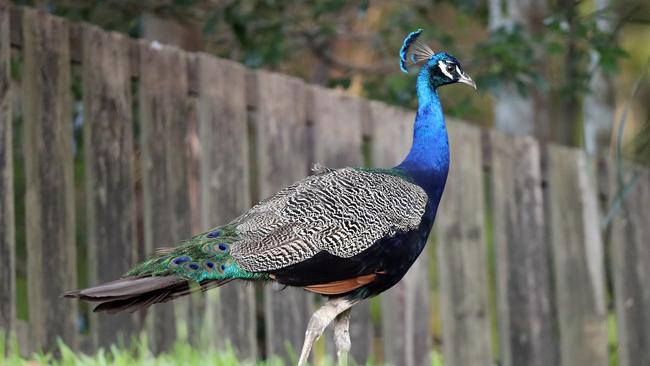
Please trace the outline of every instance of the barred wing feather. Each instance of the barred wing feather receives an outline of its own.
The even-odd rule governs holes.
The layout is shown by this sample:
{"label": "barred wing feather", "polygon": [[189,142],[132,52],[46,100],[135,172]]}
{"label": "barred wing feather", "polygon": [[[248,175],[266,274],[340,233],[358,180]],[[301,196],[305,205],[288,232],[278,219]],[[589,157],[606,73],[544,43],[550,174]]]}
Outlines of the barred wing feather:
{"label": "barred wing feather", "polygon": [[321,169],[318,174],[310,176],[282,190],[275,195],[259,203],[248,212],[231,223],[238,231],[238,240],[232,244],[231,255],[243,270],[254,272],[271,271],[304,261],[322,251],[326,251],[333,255],[348,258],[360,253],[384,236],[390,236],[397,232],[417,229],[427,205],[427,196],[422,188],[397,175],[378,171],[368,171],[351,168],[334,170]]}

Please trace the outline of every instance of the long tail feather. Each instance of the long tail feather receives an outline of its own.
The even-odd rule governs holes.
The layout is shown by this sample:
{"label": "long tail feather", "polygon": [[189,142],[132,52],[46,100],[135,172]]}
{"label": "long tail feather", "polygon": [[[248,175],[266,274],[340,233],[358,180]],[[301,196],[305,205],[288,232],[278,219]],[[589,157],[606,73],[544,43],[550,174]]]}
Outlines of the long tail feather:
{"label": "long tail feather", "polygon": [[128,277],[86,289],[67,292],[62,295],[67,298],[76,298],[87,301],[100,303],[95,307],[94,312],[103,312],[114,313],[126,311],[131,312],[144,309],[156,303],[163,303],[189,294],[196,291],[202,291],[222,285],[230,281],[230,279],[205,281],[199,285],[193,287],[188,280],[174,276],[155,276],[153,277]]}
{"label": "long tail feather", "polygon": [[149,258],[138,264],[121,279],[85,289],[63,293],[64,297],[99,303],[93,311],[114,313],[123,311],[132,312],[147,308],[153,304],[167,302],[197,291],[205,291],[236,279],[245,280],[268,280],[268,274],[248,272],[240,268],[230,254],[230,246],[237,238],[235,230],[228,226],[223,226],[195,236],[176,247],[159,249]]}

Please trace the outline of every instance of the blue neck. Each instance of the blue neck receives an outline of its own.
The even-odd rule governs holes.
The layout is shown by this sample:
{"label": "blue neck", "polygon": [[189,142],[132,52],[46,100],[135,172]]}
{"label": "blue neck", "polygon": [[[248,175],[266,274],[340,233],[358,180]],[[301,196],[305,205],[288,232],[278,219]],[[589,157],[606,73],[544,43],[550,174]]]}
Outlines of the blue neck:
{"label": "blue neck", "polygon": [[411,174],[419,185],[426,190],[430,200],[439,201],[446,180],[449,167],[449,148],[447,130],[440,101],[436,89],[430,85],[429,72],[428,67],[423,67],[420,71],[417,80],[418,109],[414,125],[414,134],[412,146],[404,161],[396,167]]}

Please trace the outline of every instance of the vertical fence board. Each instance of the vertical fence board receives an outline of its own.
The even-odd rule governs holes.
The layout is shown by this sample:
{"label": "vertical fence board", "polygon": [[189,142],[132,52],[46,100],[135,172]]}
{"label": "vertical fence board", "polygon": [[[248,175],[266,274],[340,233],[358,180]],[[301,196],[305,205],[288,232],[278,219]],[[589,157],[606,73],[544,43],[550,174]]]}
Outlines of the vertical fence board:
{"label": "vertical fence board", "polygon": [[[188,176],[189,199],[190,203],[191,229],[192,233],[202,232],[202,207],[205,203],[201,201],[201,173],[200,169],[201,161],[200,155],[199,114],[198,80],[195,84],[196,93],[192,93],[191,87],[188,99],[188,107],[186,116],[187,122],[187,140],[186,147],[188,154],[185,172]],[[188,296],[187,300],[182,300],[186,308],[177,310],[177,318],[184,309],[186,314],[181,315],[187,334],[187,341],[193,346],[201,346],[206,345],[205,341],[208,328],[206,317],[209,307],[206,307],[210,297],[202,292],[195,292]],[[198,54],[187,54],[188,82],[191,86],[192,80],[196,80]]]}
{"label": "vertical fence board", "polygon": [[556,322],[552,304],[553,297],[551,279],[551,254],[550,245],[546,239],[540,158],[540,148],[533,138],[514,138],[492,130],[489,134],[491,178],[495,250],[497,267],[497,286],[501,360],[504,366],[528,365],[533,366],[556,365],[559,361],[559,351],[554,340],[556,332],[555,326]]}
{"label": "vertical fence board", "polygon": [[315,162],[322,164],[330,168],[339,168],[347,166],[358,166],[362,165],[361,144],[362,137],[361,126],[361,105],[358,100],[343,95],[336,91],[316,86],[311,86],[313,110],[314,152]]}
{"label": "vertical fence board", "polygon": [[[104,32],[95,27],[84,25],[82,29],[83,67],[82,81],[83,85],[84,127],[88,228],[88,249],[90,284],[95,284],[113,280],[125,274],[134,263],[136,258],[135,225],[132,102],[129,66],[128,40],[118,34]],[[130,336],[134,336],[137,329],[134,316],[129,313],[111,316],[101,315],[93,317],[93,335],[96,345],[106,347],[123,337],[126,342]]]}
{"label": "vertical fence board", "polygon": [[579,150],[550,145],[548,152],[548,171],[551,239],[554,263],[554,272],[560,336],[560,364],[564,366],[599,366],[608,364],[603,251],[599,223],[598,202],[586,156]]}
{"label": "vertical fence board", "polygon": [[[391,364],[400,365],[420,365],[430,363],[429,357],[432,345],[429,316],[430,312],[428,270],[429,258],[426,247],[402,281],[381,296],[382,310],[382,326],[385,361]],[[407,154],[412,141],[414,114],[400,109],[388,106],[382,103],[371,102],[370,107],[371,139],[372,137],[371,157],[373,165],[379,167],[391,167],[397,165]]]}
{"label": "vertical fence board", "polygon": [[[246,69],[239,64],[202,54],[199,57],[199,127],[201,142],[201,158],[203,215],[202,220],[204,229],[227,223],[250,207],[249,186],[247,111],[246,102]],[[229,340],[237,351],[240,358],[255,359],[257,352],[254,287],[240,283],[220,287],[218,304],[207,305],[219,307],[218,333],[211,334],[213,339],[218,338],[220,343],[225,339]]]}
{"label": "vertical fence board", "polygon": [[[257,90],[253,92],[258,96],[258,105],[256,125],[256,157],[258,172],[259,197],[263,199],[270,196],[279,190],[305,176],[308,170],[306,134],[305,85],[299,80],[278,74],[258,71],[254,76]],[[265,287],[265,317],[266,349],[268,355],[280,355],[285,359],[295,362],[304,338],[304,334],[312,310],[309,296],[301,289],[287,287],[279,292],[269,287]],[[291,354],[287,352],[287,347],[291,347]]]}
{"label": "vertical fence board", "polygon": [[[187,120],[189,107],[186,57],[185,53],[171,47],[161,47],[142,42],[140,50],[140,121],[141,125],[144,204],[144,221],[145,247],[148,252],[159,247],[170,246],[191,235],[191,221],[187,168],[189,153],[187,137],[189,124]],[[176,325],[173,304],[158,304],[151,309],[150,326],[150,338],[155,352],[160,352],[170,348],[176,337]]]}
{"label": "vertical fence board", "polygon": [[6,2],[2,1],[0,5],[0,332],[5,331],[6,335],[13,331],[15,316],[15,232],[14,209],[13,176],[11,99],[10,90],[11,79],[10,72],[10,62],[9,9]]}
{"label": "vertical fence board", "polygon": [[489,287],[484,222],[484,190],[482,170],[480,133],[478,129],[461,122],[453,122],[448,125],[452,161],[446,186],[436,219],[438,263],[441,293],[441,309],[444,361],[447,366],[471,366],[488,365],[492,363],[488,298],[487,292]]}
{"label": "vertical fence board", "polygon": [[638,179],[632,189],[621,203],[620,209],[613,220],[611,232],[611,247],[612,269],[614,276],[615,301],[618,330],[618,338],[619,366],[650,365],[650,295],[650,218],[650,173],[647,169],[632,165],[625,165],[623,176],[623,184],[617,183],[617,168],[612,162],[609,166],[610,183],[612,202],[616,197],[617,192],[634,179]]}
{"label": "vertical fence board", "polygon": [[[320,87],[314,86],[311,90],[312,111],[314,160],[312,163],[317,163],[333,169],[349,166],[359,166],[363,165],[362,146],[362,113],[367,111],[360,100],[345,96],[338,92]],[[370,318],[369,302],[365,301],[353,307],[350,328],[350,335],[353,346],[351,350],[352,357],[358,364],[364,364],[368,359],[371,353],[373,330],[373,325]],[[334,346],[332,341],[333,327],[330,326],[326,333],[328,347],[331,357],[335,357]]]}
{"label": "vertical fence board", "polygon": [[56,347],[56,338],[60,336],[65,343],[76,348],[76,303],[59,299],[62,292],[77,287],[76,268],[74,194],[70,84],[70,69],[68,25],[62,20],[31,9],[24,9],[22,13],[23,51],[23,72],[26,181],[26,227],[28,251],[28,295],[31,338],[37,348],[51,350]]}
{"label": "vertical fence board", "polygon": [[415,117],[415,113],[402,109],[390,106],[373,100],[370,104],[370,124],[371,128],[370,132],[372,140],[371,153],[372,164],[378,167],[391,167],[400,163],[409,151],[413,137],[413,125]]}

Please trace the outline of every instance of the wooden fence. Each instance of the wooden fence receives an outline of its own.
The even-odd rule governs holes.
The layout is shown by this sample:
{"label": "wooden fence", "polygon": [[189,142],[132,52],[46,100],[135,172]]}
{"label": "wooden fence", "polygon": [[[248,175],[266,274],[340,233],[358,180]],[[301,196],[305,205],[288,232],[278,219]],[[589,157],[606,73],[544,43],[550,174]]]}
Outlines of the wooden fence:
{"label": "wooden fence", "polygon": [[[88,329],[81,333],[80,319],[88,310],[59,296],[63,291],[116,278],[155,247],[164,246],[237,216],[258,200],[305,176],[314,161],[333,167],[356,165],[392,166],[406,153],[410,143],[413,112],[353,98],[277,73],[249,70],[236,63],[125,37],[84,24],[73,24],[32,9],[12,9],[0,6],[0,328],[17,331],[29,349],[53,349],[58,336],[73,348],[90,352],[146,329],[154,351],[166,350],[179,335],[220,348],[230,342],[242,358],[257,359],[274,354],[291,361],[300,347],[309,315],[319,300],[301,290],[232,285],[179,303],[156,306],[144,315],[90,316]],[[446,366],[527,365],[602,366],[617,358],[620,366],[650,365],[650,179],[648,170],[629,165],[599,164],[579,150],[550,145],[542,147],[535,139],[512,137],[449,120],[452,167],[430,245],[403,281],[378,299],[355,307],[352,327],[353,357],[360,363],[373,359],[396,365],[428,365],[437,322],[443,323],[440,338]],[[614,201],[622,184],[634,178],[636,182],[606,231],[601,226],[601,212]],[[16,272],[27,275],[28,320],[16,321]],[[16,232],[25,232],[26,259],[16,260]],[[608,340],[608,313],[616,320],[617,345]],[[13,173],[24,170],[24,187],[15,187]],[[83,120],[81,137],[74,134],[72,117]],[[24,200],[24,220],[16,219],[14,209]],[[23,102],[12,112],[12,96]],[[83,225],[85,237],[74,234]],[[76,178],[78,160],[83,174]],[[79,265],[77,255],[89,258]],[[15,199],[18,188],[26,194]]]}

